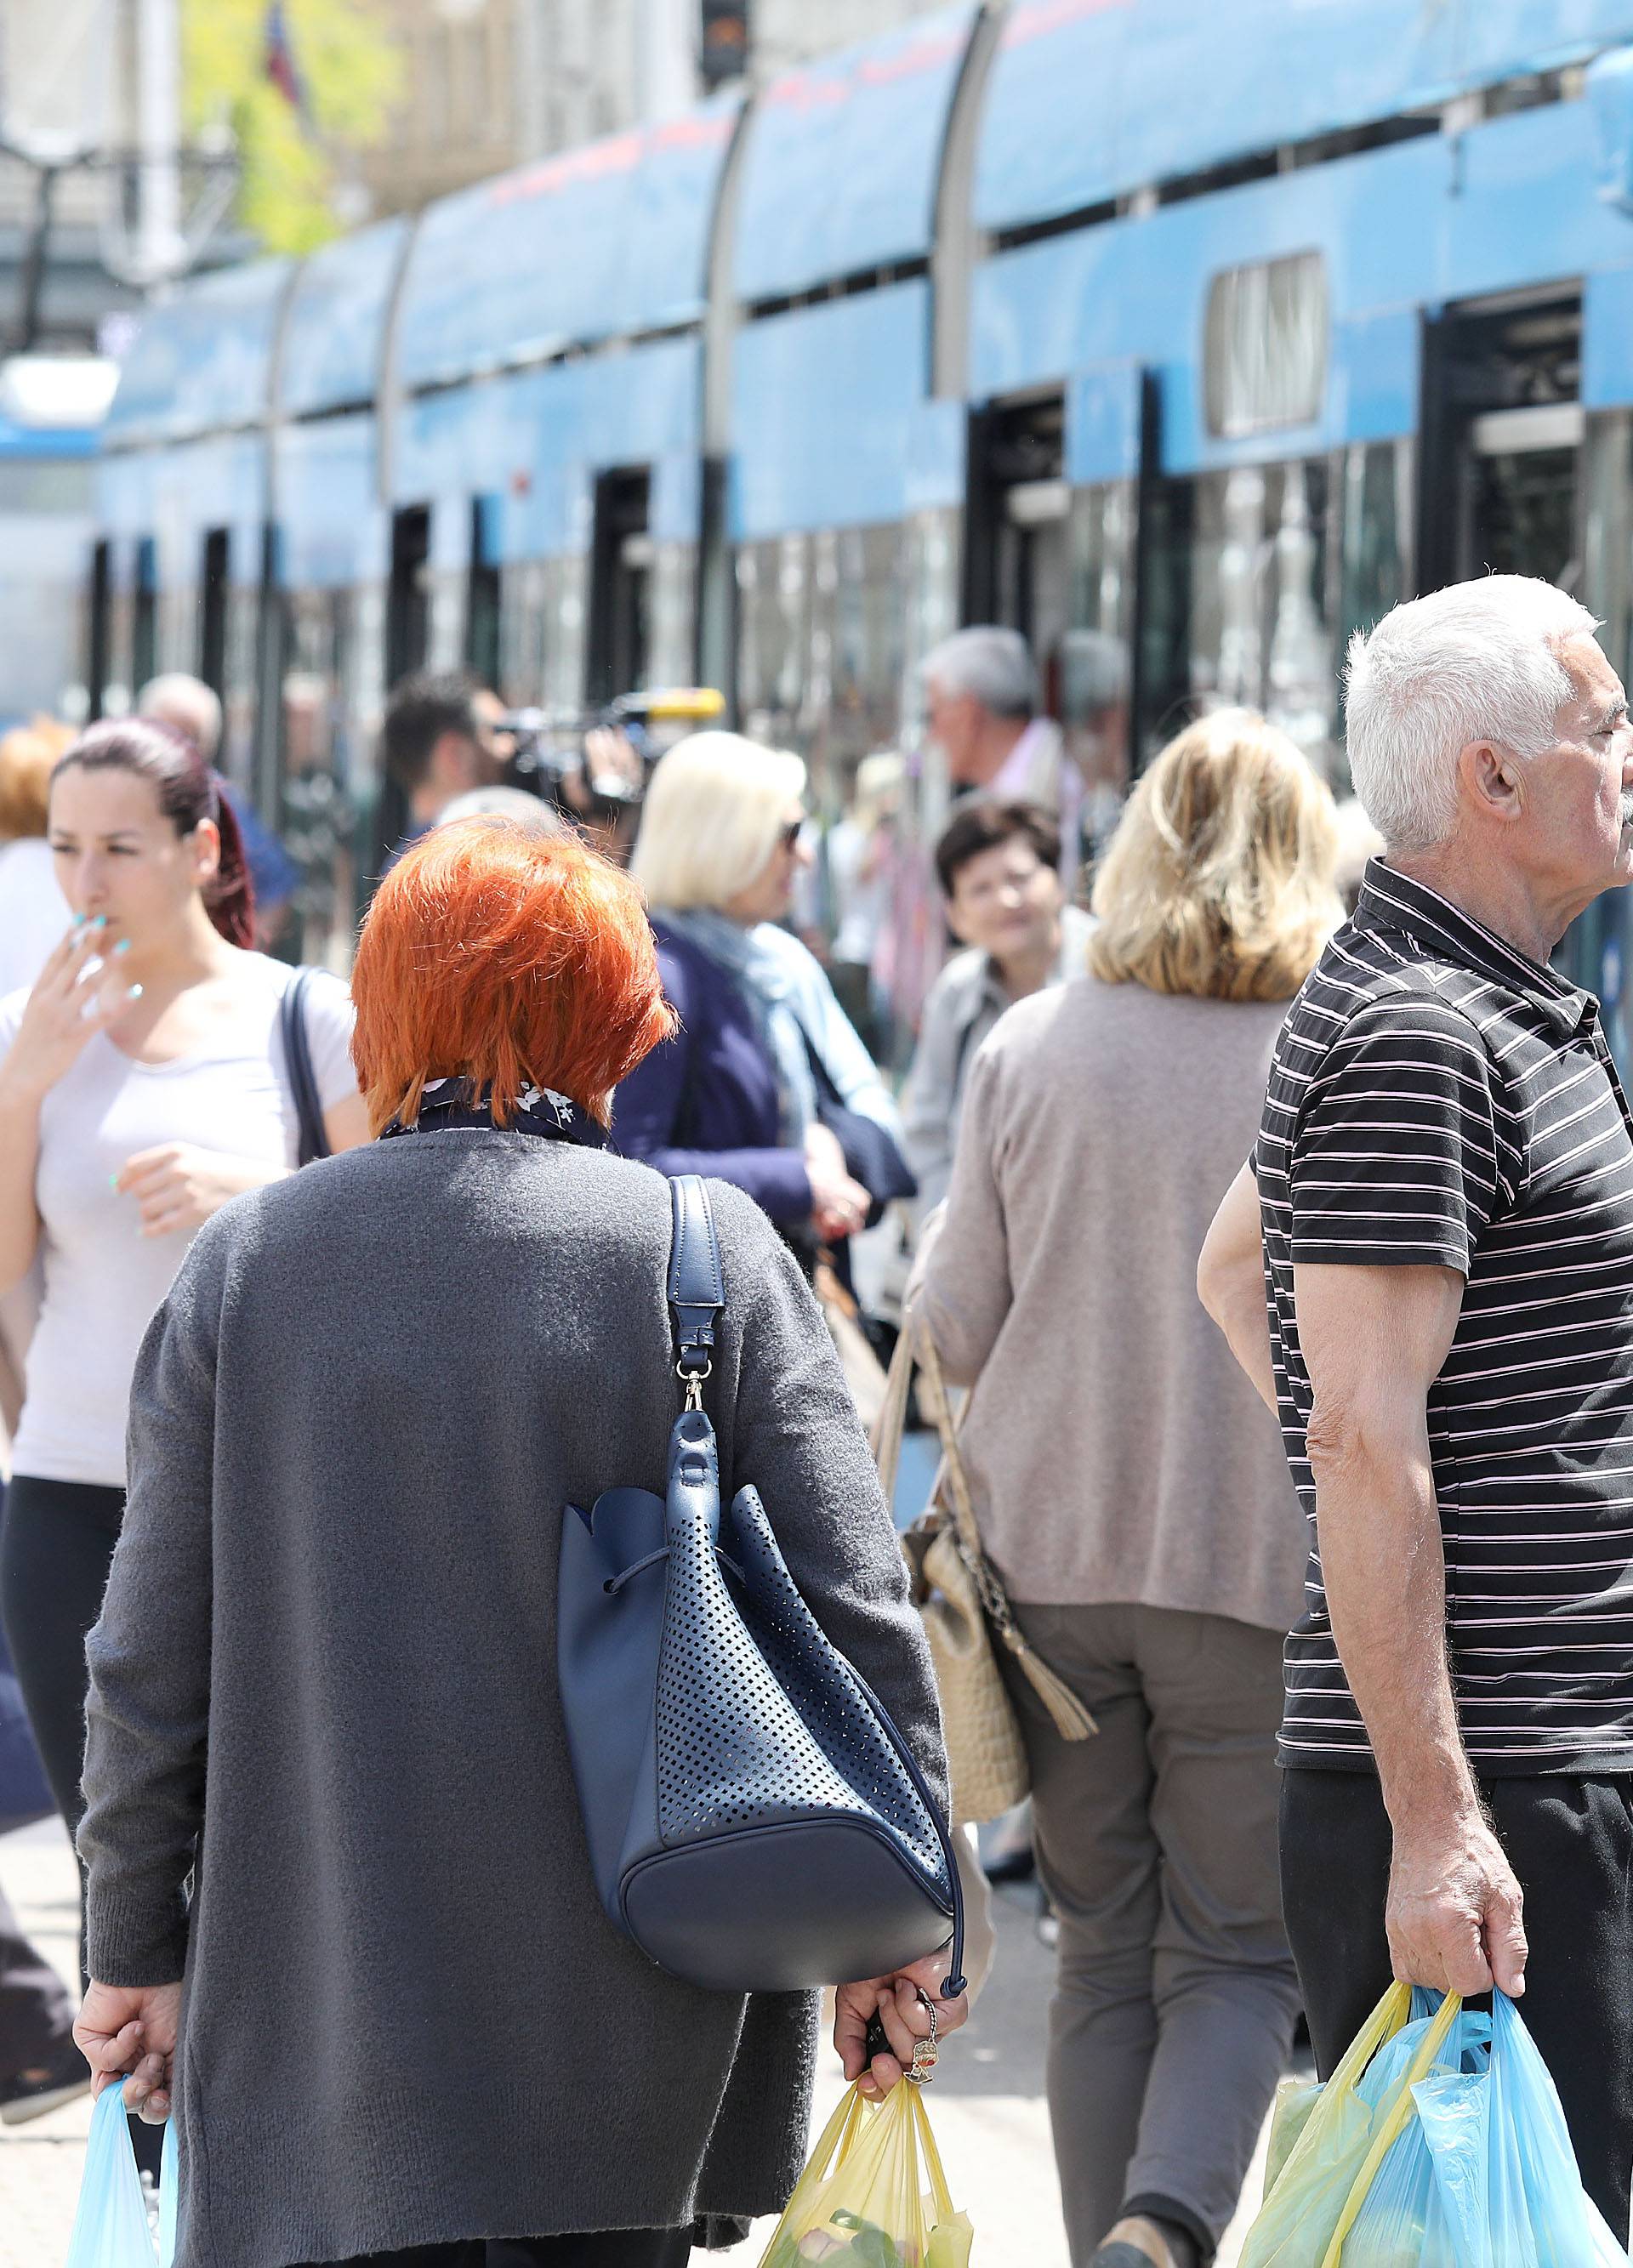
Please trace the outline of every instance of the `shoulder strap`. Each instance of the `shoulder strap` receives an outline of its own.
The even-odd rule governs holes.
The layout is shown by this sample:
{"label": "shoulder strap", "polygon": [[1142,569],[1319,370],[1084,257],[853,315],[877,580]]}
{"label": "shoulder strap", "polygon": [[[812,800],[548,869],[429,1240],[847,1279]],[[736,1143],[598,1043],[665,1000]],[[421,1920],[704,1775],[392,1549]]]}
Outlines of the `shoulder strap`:
{"label": "shoulder strap", "polygon": [[667,1291],[674,1325],[677,1373],[691,1385],[707,1376],[711,1365],[715,1321],[724,1307],[724,1283],[719,1246],[706,1184],[700,1176],[688,1174],[671,1180],[672,1245]]}
{"label": "shoulder strap", "polygon": [[280,1003],[280,1026],[286,1071],[298,1119],[298,1165],[303,1166],[330,1154],[309,1046],[305,1013],[305,997],[314,971],[305,966],[297,970]]}

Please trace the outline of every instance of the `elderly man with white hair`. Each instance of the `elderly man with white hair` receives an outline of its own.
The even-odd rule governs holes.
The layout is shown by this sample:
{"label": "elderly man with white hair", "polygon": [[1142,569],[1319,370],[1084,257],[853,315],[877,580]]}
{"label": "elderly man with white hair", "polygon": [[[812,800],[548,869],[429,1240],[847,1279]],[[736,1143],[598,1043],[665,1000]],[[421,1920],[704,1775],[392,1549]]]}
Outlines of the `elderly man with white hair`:
{"label": "elderly man with white hair", "polygon": [[1580,605],[1544,583],[1500,575],[1402,604],[1350,649],[1348,744],[1356,790],[1386,846],[1282,1028],[1254,1155],[1216,1219],[1199,1272],[1203,1299],[1281,1423],[1294,1477],[1315,1528],[1304,1614],[1287,1644],[1282,1824],[1282,1896],[1320,2071],[1327,2075],[1392,1975],[1432,1988],[1517,1994],[1560,2091],[1585,2185],[1624,2243],[1633,2153],[1633,1131],[1593,999],[1548,965],[1565,928],[1597,895],[1633,878],[1633,739],[1624,693]]}
{"label": "elderly man with white hair", "polygon": [[152,678],[140,690],[137,699],[137,714],[172,726],[192,741],[208,763],[215,763],[220,747],[223,727],[223,710],[219,697],[206,682],[184,672],[167,672]]}
{"label": "elderly man with white hair", "polygon": [[951,786],[997,801],[1027,801],[1041,806],[1060,818],[1062,839],[1061,872],[1069,894],[1075,881],[1081,854],[1083,778],[1067,753],[1059,725],[1038,712],[1038,675],[1026,642],[1015,630],[983,624],[957,631],[933,649],[921,665],[927,733],[942,753]]}

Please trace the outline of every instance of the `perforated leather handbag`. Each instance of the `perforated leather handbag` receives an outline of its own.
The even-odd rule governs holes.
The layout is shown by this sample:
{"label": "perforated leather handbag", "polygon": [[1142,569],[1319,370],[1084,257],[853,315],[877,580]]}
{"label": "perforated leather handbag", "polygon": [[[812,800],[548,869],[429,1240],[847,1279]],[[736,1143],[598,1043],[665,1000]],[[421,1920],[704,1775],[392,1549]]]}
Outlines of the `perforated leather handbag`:
{"label": "perforated leather handbag", "polygon": [[757,1491],[747,1484],[722,1508],[718,1444],[702,1399],[725,1288],[706,1185],[690,1175],[671,1182],[675,1228],[668,1288],[685,1402],[670,1435],[667,1498],[628,1486],[603,1491],[589,1513],[569,1505],[564,1513],[558,1595],[558,1681],[595,1882],[609,1916],[658,1966],[694,1984],[734,1993],[798,1990],[886,1975],[952,1942],[946,1998],[962,1993],[963,1908],[949,1829],[907,1746],[861,1676],[827,1639],[789,1573]]}

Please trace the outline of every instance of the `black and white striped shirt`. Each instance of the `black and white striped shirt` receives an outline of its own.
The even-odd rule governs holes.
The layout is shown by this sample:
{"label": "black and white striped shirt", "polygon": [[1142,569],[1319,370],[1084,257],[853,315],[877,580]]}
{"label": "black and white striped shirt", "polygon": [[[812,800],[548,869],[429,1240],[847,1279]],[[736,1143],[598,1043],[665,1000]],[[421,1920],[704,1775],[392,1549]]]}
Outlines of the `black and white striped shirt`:
{"label": "black and white striped shirt", "polygon": [[1313,1527],[1306,1611],[1289,1638],[1283,1764],[1367,1768],[1371,1752],[1332,1638],[1314,1531],[1314,1491],[1304,1445],[1312,1394],[1300,1351],[1293,1292],[1294,1263],[1444,1265],[1467,1278],[1450,1355],[1428,1398],[1428,1423],[1446,1561],[1449,1658],[1465,1745],[1482,1774],[1633,1771],[1633,1122],[1606,1045],[1594,998],[1502,941],[1435,892],[1373,861],[1354,919],[1337,933],[1291,1006],[1276,1049],[1254,1162],[1261,1201],[1270,1325],[1283,1436],[1296,1484]]}

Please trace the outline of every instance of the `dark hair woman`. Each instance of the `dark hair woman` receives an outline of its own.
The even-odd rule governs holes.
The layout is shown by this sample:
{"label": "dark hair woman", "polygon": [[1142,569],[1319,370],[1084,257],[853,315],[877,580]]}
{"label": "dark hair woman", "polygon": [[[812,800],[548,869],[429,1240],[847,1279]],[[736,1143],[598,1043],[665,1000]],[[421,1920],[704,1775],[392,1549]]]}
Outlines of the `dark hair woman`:
{"label": "dark hair woman", "polygon": [[[216,778],[190,743],[164,725],[133,719],[93,725],[63,753],[50,777],[47,830],[57,880],[76,918],[31,989],[0,1000],[0,1290],[42,1260],[43,1301],[27,1355],[26,1391],[0,1536],[0,1612],[55,1800],[71,1830],[79,1816],[85,1684],[84,1643],[101,1599],[123,1509],[129,1381],[142,1336],[203,1222],[239,1192],[287,1176],[297,1160],[297,1119],[282,1058],[278,1007],[293,970],[248,949],[253,905],[238,829]],[[337,1149],[364,1138],[367,1127],[348,1057],[351,1009],[344,985],[324,977],[307,993],[307,1030],[329,1142]]]}
{"label": "dark hair woman", "polygon": [[[815,1997],[702,1992],[660,1970],[608,1921],[596,1893],[571,1767],[554,1657],[560,1522],[612,1482],[661,1488],[679,1393],[665,1298],[671,1200],[661,1176],[604,1148],[612,1089],[671,1027],[639,889],[579,841],[471,818],[412,845],[379,889],[355,963],[356,1057],[379,1143],[231,1205],[201,1233],[144,1346],[133,1399],[131,1503],[91,1652],[85,1853],[92,1983],[78,2033],[102,2080],[122,2070],[152,2111],[181,2113],[181,2268],[233,2261],[661,2268],[686,2258],[696,2224],[770,2212],[785,2201],[805,2148]],[[741,1191],[713,1186],[727,1298],[707,1391],[726,1478],[759,1485],[790,1568],[829,1635],[874,1685],[927,1770],[942,1770],[934,1685],[879,1487],[819,1312],[770,1222]],[[854,2075],[875,2009],[899,2049],[929,2028],[914,1996],[946,1977],[945,1956],[840,1991],[838,2033]]]}

